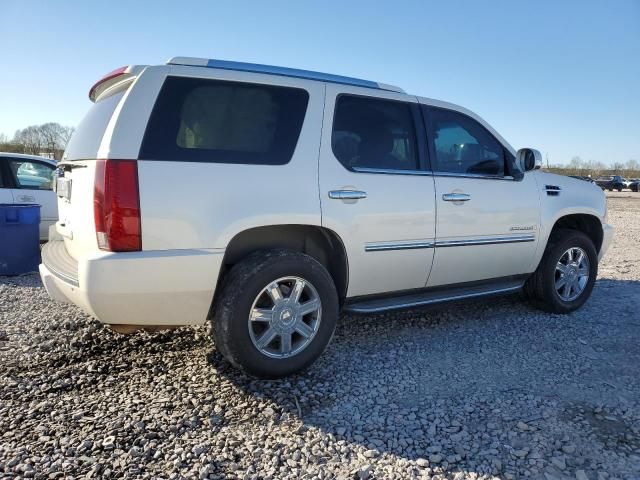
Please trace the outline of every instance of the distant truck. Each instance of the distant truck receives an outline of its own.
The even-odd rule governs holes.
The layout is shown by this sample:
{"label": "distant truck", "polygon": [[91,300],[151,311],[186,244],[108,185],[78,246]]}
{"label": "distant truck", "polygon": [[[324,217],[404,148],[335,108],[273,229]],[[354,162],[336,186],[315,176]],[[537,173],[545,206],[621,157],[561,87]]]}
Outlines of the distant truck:
{"label": "distant truck", "polygon": [[622,177],[617,175],[611,176],[603,176],[596,179],[595,183],[603,190],[607,190],[611,191],[616,190],[620,192],[626,187],[625,181]]}

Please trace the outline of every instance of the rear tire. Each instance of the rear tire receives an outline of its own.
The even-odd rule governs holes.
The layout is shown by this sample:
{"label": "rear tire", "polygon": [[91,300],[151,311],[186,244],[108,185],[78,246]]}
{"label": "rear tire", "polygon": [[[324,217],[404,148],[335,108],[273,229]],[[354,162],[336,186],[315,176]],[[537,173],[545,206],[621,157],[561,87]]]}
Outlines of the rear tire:
{"label": "rear tire", "polygon": [[583,233],[575,230],[562,229],[553,233],[549,241],[542,259],[537,269],[525,284],[525,293],[532,303],[538,308],[551,313],[565,314],[574,311],[583,305],[591,294],[597,274],[598,266],[598,256],[594,245],[590,238]]}
{"label": "rear tire", "polygon": [[260,378],[280,378],[305,369],[321,355],[332,338],[338,318],[339,302],[333,279],[324,266],[311,256],[299,252],[284,250],[268,250],[254,253],[232,267],[223,281],[215,304],[211,327],[217,349],[234,366]]}

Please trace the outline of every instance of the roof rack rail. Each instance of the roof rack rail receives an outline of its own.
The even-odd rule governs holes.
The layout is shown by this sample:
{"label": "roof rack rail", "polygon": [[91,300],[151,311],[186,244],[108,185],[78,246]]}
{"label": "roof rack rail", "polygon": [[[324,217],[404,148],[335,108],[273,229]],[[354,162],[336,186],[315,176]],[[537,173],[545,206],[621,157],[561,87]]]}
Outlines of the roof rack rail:
{"label": "roof rack rail", "polygon": [[319,72],[283,67],[231,61],[189,57],[172,57],[166,63],[170,65],[196,66],[229,70],[269,74],[307,79],[370,88],[405,93],[404,90],[398,87],[362,79]]}

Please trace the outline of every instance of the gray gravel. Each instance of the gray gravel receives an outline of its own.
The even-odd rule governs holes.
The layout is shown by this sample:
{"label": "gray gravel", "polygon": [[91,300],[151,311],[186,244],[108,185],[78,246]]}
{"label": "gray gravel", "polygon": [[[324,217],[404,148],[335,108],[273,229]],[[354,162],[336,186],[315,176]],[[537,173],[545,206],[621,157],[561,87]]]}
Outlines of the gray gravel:
{"label": "gray gravel", "polygon": [[50,301],[36,276],[0,278],[0,477],[51,478],[390,478],[479,479],[494,478],[587,479],[640,478],[640,195],[624,194],[610,197],[610,220],[619,229],[589,303],[570,316],[545,315],[521,303],[516,296],[371,317],[344,317],[326,354],[306,373],[280,381],[256,381],[228,367],[208,341],[204,327],[121,336],[111,332],[73,307]]}

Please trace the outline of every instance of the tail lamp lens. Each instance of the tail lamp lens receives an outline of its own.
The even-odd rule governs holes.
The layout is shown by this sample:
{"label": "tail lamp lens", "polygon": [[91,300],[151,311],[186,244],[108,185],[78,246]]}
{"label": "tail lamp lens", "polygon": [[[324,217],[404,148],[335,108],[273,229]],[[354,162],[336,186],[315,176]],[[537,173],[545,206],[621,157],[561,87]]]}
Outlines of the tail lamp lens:
{"label": "tail lamp lens", "polygon": [[137,161],[133,160],[110,160],[97,160],[94,188],[94,215],[98,247],[102,250],[116,252],[141,251],[141,229]]}

